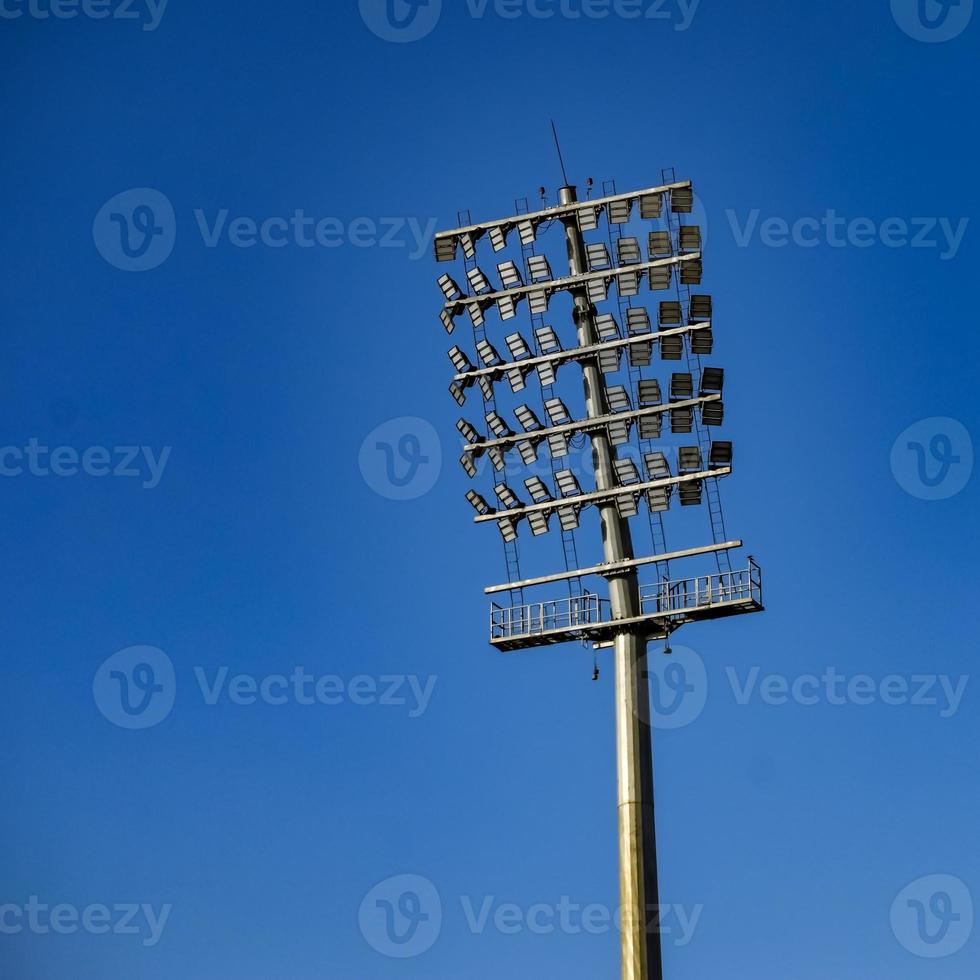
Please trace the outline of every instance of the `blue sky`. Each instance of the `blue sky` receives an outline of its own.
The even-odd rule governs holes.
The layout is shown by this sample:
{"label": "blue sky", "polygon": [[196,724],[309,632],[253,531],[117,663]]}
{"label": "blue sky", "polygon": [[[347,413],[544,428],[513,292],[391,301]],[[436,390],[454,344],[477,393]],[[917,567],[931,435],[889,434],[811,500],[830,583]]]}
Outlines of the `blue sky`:
{"label": "blue sky", "polygon": [[[765,567],[768,613],[684,630],[674,639],[695,691],[655,735],[662,890],[675,929],[665,949],[669,977],[957,980],[976,977],[980,943],[969,916],[979,896],[975,564],[977,497],[970,444],[980,431],[972,289],[977,258],[974,91],[978,48],[972,0],[946,10],[932,0],[721,3],[457,3],[423,8],[400,35],[379,2],[65,4],[0,0],[2,412],[5,632],[3,647],[0,972],[13,980],[162,978],[617,977],[619,941],[608,919],[618,903],[611,669],[592,684],[592,655],[575,646],[502,657],[488,647],[485,586],[506,579],[497,531],[471,526],[459,453],[429,237],[465,210],[489,219],[561,183],[547,122],[557,119],[572,182],[615,179],[621,190],[658,184],[664,166],[693,179],[707,236],[705,288],[716,300],[716,363],[728,370],[726,434],[736,443],[736,473],[723,487],[728,528]],[[411,434],[424,461],[407,491],[392,484],[377,446]],[[671,511],[670,544],[704,544],[708,524]],[[553,570],[556,554],[524,533],[523,568]],[[398,947],[378,923],[388,909],[406,944]],[[587,554],[594,514],[578,535]]]}

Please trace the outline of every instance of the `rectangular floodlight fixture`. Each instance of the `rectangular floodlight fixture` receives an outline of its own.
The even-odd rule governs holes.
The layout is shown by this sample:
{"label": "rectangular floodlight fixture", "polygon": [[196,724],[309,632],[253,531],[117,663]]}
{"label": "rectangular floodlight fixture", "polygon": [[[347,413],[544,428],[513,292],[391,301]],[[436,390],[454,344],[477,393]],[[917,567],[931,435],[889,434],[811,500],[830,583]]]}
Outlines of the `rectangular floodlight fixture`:
{"label": "rectangular floodlight fixture", "polygon": [[478,355],[480,359],[486,367],[493,367],[503,363],[499,354],[492,344],[486,339],[477,340],[476,346]]}
{"label": "rectangular floodlight fixture", "polygon": [[684,372],[672,374],[670,389],[670,397],[672,401],[685,401],[694,398],[694,387],[692,374]]}
{"label": "rectangular floodlight fixture", "polygon": [[673,188],[671,192],[671,207],[673,212],[678,213],[692,213],[694,200],[693,189],[691,186]]}
{"label": "rectangular floodlight fixture", "polygon": [[609,202],[608,211],[609,220],[611,224],[624,224],[629,222],[631,215],[633,203],[633,199],[626,199]]}
{"label": "rectangular floodlight fixture", "polygon": [[545,400],[545,410],[553,426],[559,426],[571,423],[572,419],[563,401],[556,397]]}
{"label": "rectangular floodlight fixture", "polygon": [[664,453],[660,451],[654,451],[645,454],[644,461],[649,480],[652,481],[669,479],[672,475],[668,461]]}
{"label": "rectangular floodlight fixture", "polygon": [[657,415],[642,417],[639,421],[639,436],[642,441],[658,440],[662,437],[663,427],[663,415]]}
{"label": "rectangular floodlight fixture", "polygon": [[486,420],[489,428],[496,438],[505,438],[515,435],[510,428],[499,414],[495,411],[491,411],[486,414]]}
{"label": "rectangular floodlight fixture", "polygon": [[731,466],[733,462],[733,444],[727,441],[719,442],[712,442],[710,451],[709,464],[712,468],[728,466]]}
{"label": "rectangular floodlight fixture", "polygon": [[455,346],[447,353],[450,359],[457,372],[461,374],[468,373],[476,369],[463,350],[459,346]]}
{"label": "rectangular floodlight fixture", "polygon": [[642,307],[627,309],[627,328],[630,336],[636,336],[645,334],[651,332],[651,320],[647,309]]}
{"label": "rectangular floodlight fixture", "polygon": [[525,485],[533,500],[537,504],[549,502],[554,499],[551,494],[546,485],[539,477],[532,477],[525,480]]}
{"label": "rectangular floodlight fixture", "polygon": [[473,425],[464,419],[460,419],[456,424],[457,429],[468,445],[478,445],[483,439]]}
{"label": "rectangular floodlight fixture", "polygon": [[703,277],[703,262],[700,258],[682,264],[680,271],[680,281],[682,285],[701,285]]}
{"label": "rectangular floodlight fixture", "polygon": [[464,295],[458,283],[448,274],[444,274],[438,278],[438,284],[448,301],[454,301]]}
{"label": "rectangular floodlight fixture", "polygon": [[713,331],[709,329],[695,331],[691,336],[691,348],[693,353],[699,355],[711,355],[713,352]]}
{"label": "rectangular floodlight fixture", "polygon": [[693,409],[689,407],[671,409],[670,414],[671,430],[673,434],[690,434],[693,430]]}
{"label": "rectangular floodlight fixture", "polygon": [[520,272],[515,262],[511,260],[508,260],[497,265],[497,269],[504,289],[518,288],[523,286],[524,282]]}
{"label": "rectangular floodlight fixture", "polygon": [[559,494],[565,498],[579,496],[582,494],[581,485],[571,470],[563,470],[555,474],[555,479]]}
{"label": "rectangular floodlight fixture", "polygon": [[479,515],[484,516],[490,515],[496,513],[495,509],[491,507],[481,495],[473,490],[466,492],[466,498],[470,503]]}
{"label": "rectangular floodlight fixture", "polygon": [[471,453],[464,453],[460,458],[460,464],[470,478],[476,478],[478,471],[474,459]]}
{"label": "rectangular floodlight fixture", "polygon": [[639,484],[641,480],[639,472],[633,460],[628,458],[619,459],[614,462],[614,467],[618,481],[621,486],[629,486]]}
{"label": "rectangular floodlight fixture", "polygon": [[678,451],[678,474],[699,473],[702,469],[702,461],[700,448],[697,446],[692,447],[680,447]]}
{"label": "rectangular floodlight fixture", "polygon": [[624,386],[615,386],[606,389],[606,393],[607,401],[610,411],[614,413],[627,412],[632,411],[632,404],[628,392]]}
{"label": "rectangular floodlight fixture", "polygon": [[551,281],[553,278],[551,267],[547,257],[543,255],[532,255],[527,257],[527,262],[530,282],[535,283],[546,281]]}
{"label": "rectangular floodlight fixture", "polygon": [[525,246],[530,246],[534,244],[536,240],[536,225],[531,221],[523,221],[518,224],[518,229],[521,243]]}
{"label": "rectangular floodlight fixture", "polygon": [[683,338],[678,335],[661,338],[660,342],[661,360],[681,360],[683,353]]}
{"label": "rectangular floodlight fixture", "polygon": [[534,330],[535,337],[542,354],[548,354],[559,353],[563,350],[553,327],[546,325]]}
{"label": "rectangular floodlight fixture", "polygon": [[607,247],[601,243],[587,245],[587,258],[590,271],[602,271],[611,268],[611,263],[609,253]]}
{"label": "rectangular floodlight fixture", "polygon": [[707,320],[711,320],[713,308],[712,297],[709,295],[692,295],[690,305],[690,315],[692,321]]}
{"label": "rectangular floodlight fixture", "polygon": [[489,229],[489,237],[492,247],[495,252],[499,252],[505,249],[507,244],[508,228],[505,226],[494,226]]}
{"label": "rectangular floodlight fixture", "polygon": [[641,262],[642,256],[639,241],[636,237],[624,237],[618,240],[617,247],[618,261],[620,266]]}
{"label": "rectangular floodlight fixture", "polygon": [[518,451],[525,466],[532,467],[536,465],[537,461],[537,446],[536,442],[528,441],[518,443]]}
{"label": "rectangular floodlight fixture", "polygon": [[467,277],[474,294],[478,294],[492,292],[493,288],[489,280],[479,267],[474,267],[467,272]]}
{"label": "rectangular floodlight fixture", "polygon": [[711,392],[714,393],[721,393],[724,388],[725,373],[723,368],[705,368],[702,373],[700,386],[702,394]]}
{"label": "rectangular floodlight fixture", "polygon": [[513,519],[505,518],[497,521],[498,528],[505,543],[510,544],[518,539],[517,522]]}
{"label": "rectangular floodlight fixture", "polygon": [[659,322],[661,327],[668,326],[680,326],[682,322],[682,310],[680,301],[665,301],[660,304]]}
{"label": "rectangular floodlight fixture", "polygon": [[444,262],[455,261],[457,254],[457,239],[454,237],[436,238],[434,244],[436,262]]}
{"label": "rectangular floodlight fixture", "polygon": [[520,405],[515,410],[515,416],[524,431],[529,432],[542,428],[542,424],[534,412],[526,405]]}
{"label": "rectangular floodlight fixture", "polygon": [[641,380],[638,385],[638,402],[641,408],[647,407],[658,406],[662,404],[662,393],[660,384],[657,379],[650,379],[648,380]]}
{"label": "rectangular floodlight fixture", "polygon": [[724,403],[720,401],[705,403],[702,407],[702,420],[705,425],[714,427],[722,425],[724,420]]}
{"label": "rectangular floodlight fixture", "polygon": [[648,245],[649,257],[651,261],[672,255],[673,251],[670,232],[665,230],[649,232]]}
{"label": "rectangular floodlight fixture", "polygon": [[679,248],[681,252],[696,252],[701,251],[702,245],[701,226],[693,225],[688,226],[681,226],[679,230]]}
{"label": "rectangular floodlight fixture", "polygon": [[597,333],[601,341],[606,342],[613,341],[621,339],[620,329],[615,317],[611,314],[601,314],[596,316],[594,321]]}
{"label": "rectangular floodlight fixture", "polygon": [[640,215],[642,220],[655,220],[661,218],[663,211],[663,196],[659,193],[651,194],[641,195],[639,199],[640,205]]}
{"label": "rectangular floodlight fixture", "polygon": [[508,509],[515,509],[524,507],[522,502],[508,485],[502,483],[494,486],[494,492],[502,504]]}

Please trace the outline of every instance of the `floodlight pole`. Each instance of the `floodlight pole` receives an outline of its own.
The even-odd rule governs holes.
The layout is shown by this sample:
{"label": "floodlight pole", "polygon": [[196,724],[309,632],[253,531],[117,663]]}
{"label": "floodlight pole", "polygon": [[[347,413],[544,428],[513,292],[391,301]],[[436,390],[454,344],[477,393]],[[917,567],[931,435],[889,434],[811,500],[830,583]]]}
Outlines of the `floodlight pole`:
{"label": "floodlight pole", "polygon": [[[662,980],[663,972],[659,925],[658,871],[654,811],[654,786],[646,637],[635,628],[619,633],[614,640],[620,869],[622,980]],[[614,500],[599,506],[605,559],[608,563],[629,561],[635,558],[628,521],[621,517]],[[637,571],[632,567],[609,582],[612,619],[639,617],[641,609]],[[592,434],[592,451],[597,491],[616,487],[612,449],[605,429]],[[582,362],[588,417],[606,416],[605,389],[597,359]],[[593,306],[584,287],[572,291],[580,347],[598,343]],[[563,218],[571,276],[587,273],[585,243],[575,214]],[[577,202],[577,188],[568,185],[560,190],[560,204],[567,205]]]}

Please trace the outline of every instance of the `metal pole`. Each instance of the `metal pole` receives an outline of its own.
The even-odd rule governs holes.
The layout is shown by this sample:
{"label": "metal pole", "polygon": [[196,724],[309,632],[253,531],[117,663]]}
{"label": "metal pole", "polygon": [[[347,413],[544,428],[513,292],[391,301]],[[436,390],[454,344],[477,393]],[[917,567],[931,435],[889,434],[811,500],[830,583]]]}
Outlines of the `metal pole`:
{"label": "metal pole", "polygon": [[[624,631],[615,637],[617,760],[619,810],[622,980],[662,980],[663,974],[659,927],[657,854],[655,832],[652,742],[645,634]],[[620,516],[614,501],[599,507],[606,562],[632,561],[634,556],[629,524]],[[639,616],[641,609],[637,572],[633,568],[610,580],[610,599],[613,620]],[[614,488],[613,452],[605,429],[592,434],[593,461],[597,490]],[[590,418],[608,414],[604,385],[597,359],[583,362],[586,407]],[[597,343],[593,307],[584,288],[573,291],[579,345],[586,346]],[[585,244],[575,215],[563,218],[572,276],[587,272]],[[577,188],[568,185],[560,190],[560,204],[567,205],[577,202]]]}

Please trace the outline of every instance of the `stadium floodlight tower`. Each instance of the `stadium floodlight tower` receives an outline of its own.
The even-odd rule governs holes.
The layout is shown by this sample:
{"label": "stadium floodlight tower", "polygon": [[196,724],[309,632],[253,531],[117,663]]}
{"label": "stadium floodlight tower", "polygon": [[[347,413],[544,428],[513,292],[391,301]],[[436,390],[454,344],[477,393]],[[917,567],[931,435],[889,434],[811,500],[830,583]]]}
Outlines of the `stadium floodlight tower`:
{"label": "stadium floodlight tower", "polygon": [[[707,431],[723,423],[724,370],[700,364],[713,351],[712,298],[689,289],[702,283],[702,230],[682,219],[693,211],[693,185],[664,171],[660,185],[626,194],[607,183],[601,196],[580,201],[575,186],[562,186],[557,204],[532,212],[524,200],[512,217],[474,224],[469,215],[460,215],[461,227],[435,236],[435,255],[438,262],[464,261],[459,281],[447,274],[438,278],[445,300],[440,319],[449,334],[464,316],[472,323],[476,362],[458,345],[448,353],[456,372],[449,390],[461,407],[475,385],[482,395],[486,434],[464,418],[456,424],[464,443],[461,465],[472,479],[489,469],[495,506],[474,489],[466,493],[480,523],[496,523],[504,539],[509,582],[486,589],[488,594],[510,593],[510,605],[491,604],[490,643],[502,652],[572,642],[614,651],[622,922],[622,975],[625,980],[662,980],[663,970],[660,934],[651,719],[646,657],[649,640],[665,640],[683,624],[763,610],[761,571],[752,558],[733,571],[729,554],[743,544],[726,536],[717,482],[732,472],[732,443],[712,440]],[[526,521],[534,537],[548,533],[553,515],[560,526],[566,570],[522,580],[517,552],[519,528]],[[676,493],[682,509],[706,505],[714,543],[668,552],[663,522]],[[597,508],[601,530],[601,561],[579,568],[576,534],[582,510]],[[541,388],[539,415],[527,402],[515,406],[516,430],[506,421],[496,403],[504,385],[519,394],[535,372]],[[508,357],[502,357],[487,330],[487,314],[495,309],[501,321],[513,320],[526,300],[533,342],[520,333],[503,331]],[[584,381],[584,416],[576,420],[567,406],[579,389],[557,390],[560,369],[579,366]],[[568,274],[556,276],[544,247],[546,232],[561,227],[569,265]],[[572,312],[565,344],[545,318],[552,300],[564,297]],[[637,556],[630,521],[639,517],[644,504],[653,547],[650,556]],[[483,240],[504,259],[497,264],[498,289],[477,262],[477,245]],[[533,474],[523,481],[531,500],[524,502],[505,481],[511,464],[526,466]],[[565,582],[569,597],[527,603],[524,590],[552,587]],[[672,577],[671,564],[686,561],[712,561],[712,571]],[[588,439],[592,461],[578,473],[565,460]],[[654,349],[662,362],[685,362],[667,378],[654,377]],[[644,281],[659,303],[654,318],[638,299]],[[670,446],[664,423],[670,430],[694,445]],[[640,587],[642,570],[656,570],[654,584]]]}

